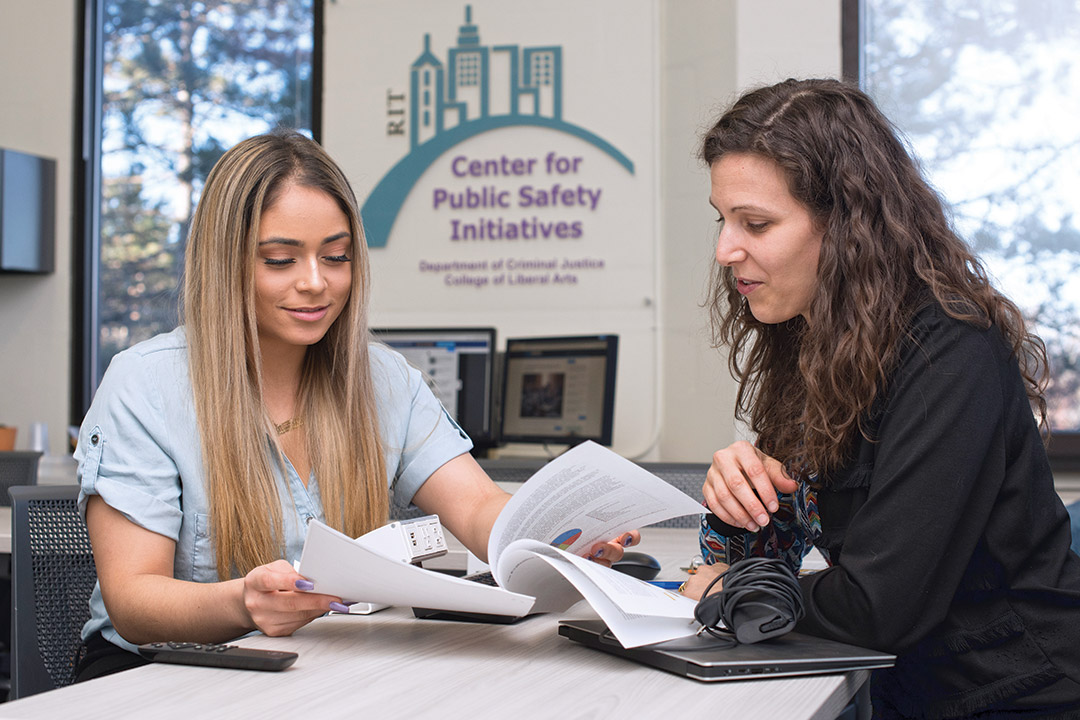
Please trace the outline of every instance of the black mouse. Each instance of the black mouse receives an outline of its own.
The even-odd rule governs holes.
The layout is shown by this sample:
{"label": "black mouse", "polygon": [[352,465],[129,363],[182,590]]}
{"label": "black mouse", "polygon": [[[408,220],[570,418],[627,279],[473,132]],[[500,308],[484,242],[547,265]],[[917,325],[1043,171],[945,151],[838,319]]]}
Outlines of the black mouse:
{"label": "black mouse", "polygon": [[616,570],[645,581],[649,581],[656,577],[661,568],[660,563],[652,556],[641,552],[633,551],[626,551],[622,558],[612,564],[612,568]]}

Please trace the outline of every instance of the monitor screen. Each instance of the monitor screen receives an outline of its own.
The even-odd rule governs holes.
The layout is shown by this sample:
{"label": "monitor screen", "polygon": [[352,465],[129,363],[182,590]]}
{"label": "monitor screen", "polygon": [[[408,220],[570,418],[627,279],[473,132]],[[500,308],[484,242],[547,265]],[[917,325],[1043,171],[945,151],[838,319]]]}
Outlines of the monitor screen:
{"label": "monitor screen", "polygon": [[39,273],[52,273],[55,267],[56,179],[57,160],[0,148],[0,271]]}
{"label": "monitor screen", "polygon": [[577,444],[585,440],[592,440],[604,445],[612,444],[617,347],[617,335],[508,339],[503,364],[501,441],[507,442],[545,443],[550,442]]}
{"label": "monitor screen", "polygon": [[468,434],[478,449],[484,449],[493,445],[495,441],[493,401],[495,356],[495,328],[382,328],[371,330],[375,338],[402,354],[409,362],[421,370],[430,388],[449,413]]}

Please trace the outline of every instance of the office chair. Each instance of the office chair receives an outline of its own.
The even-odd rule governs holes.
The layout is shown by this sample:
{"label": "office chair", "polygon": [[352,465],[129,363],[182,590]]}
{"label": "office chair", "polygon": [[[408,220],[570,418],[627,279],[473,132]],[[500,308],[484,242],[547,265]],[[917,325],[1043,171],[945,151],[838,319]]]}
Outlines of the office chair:
{"label": "office chair", "polygon": [[12,487],[9,491],[12,501],[12,533],[13,583],[11,700],[71,684],[74,680],[76,667],[85,649],[81,639],[81,629],[89,617],[89,599],[96,582],[96,570],[87,528],[77,509],[78,485]]}
{"label": "office chair", "polygon": [[[656,462],[642,462],[637,464],[695,499],[702,499],[702,487],[710,465],[706,463]],[[543,466],[545,460],[536,458],[501,458],[497,459],[482,459],[478,461],[481,466],[494,481],[508,483],[522,483]],[[402,520],[420,517],[423,513],[414,506],[403,506],[395,503],[392,498],[390,516],[392,520]],[[671,519],[656,524],[656,527],[697,528],[701,521],[699,516],[691,515]]]}
{"label": "office chair", "polygon": [[523,483],[544,466],[549,459],[540,457],[530,457],[526,458],[478,458],[478,463],[494,482]]}
{"label": "office chair", "polygon": [[[527,480],[547,462],[547,458],[479,458],[478,463],[494,482],[499,483],[511,483],[521,484]],[[404,520],[420,517],[425,514],[414,506],[399,504],[392,495],[390,509],[390,520]]]}
{"label": "office chair", "polygon": [[427,515],[417,507],[413,505],[400,505],[395,503],[391,497],[391,502],[389,510],[389,521],[397,521],[413,519]]}
{"label": "office chair", "polygon": [[[0,506],[10,506],[10,501],[7,490],[13,485],[37,485],[38,466],[42,453],[38,452],[10,451],[0,451]],[[0,558],[0,617],[9,618],[11,613],[11,554],[2,554]],[[9,691],[10,645],[10,624],[4,622],[0,627],[0,698]]]}
{"label": "office chair", "polygon": [[[696,500],[703,500],[702,489],[710,464],[704,463],[657,462],[640,462],[639,465]],[[699,515],[688,515],[667,520],[656,524],[656,527],[687,528],[696,528],[700,525],[701,519]]]}
{"label": "office chair", "polygon": [[17,451],[1,451],[0,456],[0,506],[9,506],[11,502],[7,492],[8,488],[18,485],[37,485],[39,459],[43,456],[41,452]]}

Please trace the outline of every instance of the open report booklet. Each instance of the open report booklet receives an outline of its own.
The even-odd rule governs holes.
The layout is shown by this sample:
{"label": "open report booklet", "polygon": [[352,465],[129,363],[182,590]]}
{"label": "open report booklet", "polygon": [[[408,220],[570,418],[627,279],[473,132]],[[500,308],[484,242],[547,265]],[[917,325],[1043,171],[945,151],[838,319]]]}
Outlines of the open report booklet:
{"label": "open report booklet", "polygon": [[584,597],[624,647],[635,647],[691,635],[698,629],[693,617],[695,601],[583,558],[595,543],[619,537],[629,531],[668,519],[702,512],[702,504],[635,464],[597,444],[586,441],[546,464],[516,491],[495,521],[489,540],[488,559],[496,587],[429,570],[381,552],[375,543],[365,544],[365,535],[355,540],[315,520],[310,523],[298,571],[315,584],[314,591],[354,601],[462,612],[523,616],[531,613],[564,611]]}

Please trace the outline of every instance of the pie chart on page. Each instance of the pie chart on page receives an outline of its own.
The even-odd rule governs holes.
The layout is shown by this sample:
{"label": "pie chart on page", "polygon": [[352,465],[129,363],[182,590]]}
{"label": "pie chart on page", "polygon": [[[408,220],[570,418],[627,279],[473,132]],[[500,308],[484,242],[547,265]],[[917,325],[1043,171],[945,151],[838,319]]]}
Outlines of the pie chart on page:
{"label": "pie chart on page", "polygon": [[555,538],[550,544],[562,550],[566,550],[574,544],[583,532],[579,529],[572,529],[564,532]]}

